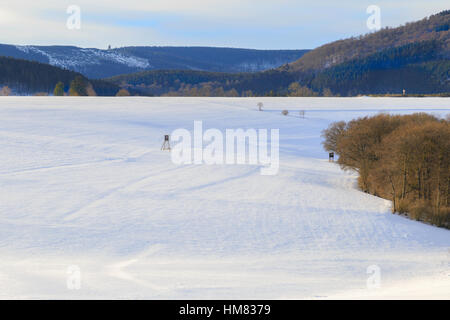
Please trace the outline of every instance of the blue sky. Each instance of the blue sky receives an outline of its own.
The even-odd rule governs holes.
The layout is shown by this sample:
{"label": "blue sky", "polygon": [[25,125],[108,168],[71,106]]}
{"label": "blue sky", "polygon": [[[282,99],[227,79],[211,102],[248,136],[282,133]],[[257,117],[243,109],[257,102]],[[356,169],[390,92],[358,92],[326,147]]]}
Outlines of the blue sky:
{"label": "blue sky", "polygon": [[[370,32],[365,24],[369,16],[366,12],[368,5],[378,5],[381,10],[381,26],[397,26],[450,8],[449,0],[384,0],[380,1],[350,0],[318,0],[314,1],[292,0],[189,0],[88,0],[0,0],[0,43],[46,45],[70,45],[105,48],[110,44],[114,47],[134,45],[165,46],[210,46],[267,49],[311,49],[331,41]],[[81,10],[81,30],[69,30],[66,26],[68,15],[66,11],[69,5],[77,5]]]}

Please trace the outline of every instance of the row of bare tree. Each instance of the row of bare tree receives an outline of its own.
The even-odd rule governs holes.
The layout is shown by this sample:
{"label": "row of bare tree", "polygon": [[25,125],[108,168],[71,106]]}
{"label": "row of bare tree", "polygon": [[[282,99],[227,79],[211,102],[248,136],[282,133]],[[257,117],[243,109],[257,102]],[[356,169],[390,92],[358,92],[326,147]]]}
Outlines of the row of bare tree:
{"label": "row of bare tree", "polygon": [[355,169],[359,174],[359,187],[365,192],[388,199],[393,201],[393,212],[408,214],[413,219],[424,221],[443,227],[450,228],[450,114],[445,120],[425,113],[418,113],[410,115],[397,115],[381,114],[371,117],[358,118],[349,122],[336,122],[323,132],[324,146],[327,151],[332,151],[339,155],[338,163],[345,169]]}

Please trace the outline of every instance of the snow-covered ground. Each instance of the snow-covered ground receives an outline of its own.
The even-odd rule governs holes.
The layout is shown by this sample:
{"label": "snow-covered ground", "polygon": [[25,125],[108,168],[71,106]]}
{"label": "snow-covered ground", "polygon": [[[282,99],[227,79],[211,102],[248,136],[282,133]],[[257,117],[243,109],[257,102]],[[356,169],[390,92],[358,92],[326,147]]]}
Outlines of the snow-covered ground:
{"label": "snow-covered ground", "polygon": [[[360,192],[355,188],[356,174],[342,171],[336,164],[329,163],[321,144],[320,132],[334,121],[351,119],[380,112],[409,113],[424,111],[444,115],[450,112],[450,99],[318,98],[267,98],[263,99],[189,98],[31,98],[1,97],[0,106],[0,298],[65,299],[85,298],[190,299],[216,299],[429,298],[450,299],[450,232],[390,214],[390,202]],[[242,165],[174,165],[169,153],[160,151],[163,136],[178,128],[192,129],[194,120],[202,120],[205,129],[252,128],[280,129],[280,170],[276,176],[261,176],[258,166]],[[257,112],[258,101],[264,101],[265,112]],[[76,270],[80,270],[81,287],[76,291],[77,276]],[[298,117],[298,110],[306,110],[306,119]],[[373,288],[374,281],[379,274],[380,288]],[[290,110],[290,116],[281,116],[282,109]]]}

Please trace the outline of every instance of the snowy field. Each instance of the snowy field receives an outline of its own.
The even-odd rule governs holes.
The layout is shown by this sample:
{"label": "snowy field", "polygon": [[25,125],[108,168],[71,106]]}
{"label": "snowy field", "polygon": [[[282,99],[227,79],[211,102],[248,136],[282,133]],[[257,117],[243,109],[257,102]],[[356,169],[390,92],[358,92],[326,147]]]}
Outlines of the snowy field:
{"label": "snowy field", "polygon": [[[428,98],[266,98],[262,99],[198,98],[94,98],[0,97],[0,299],[23,298],[38,299],[226,299],[429,298],[450,299],[450,232],[390,214],[390,202],[358,191],[355,186],[356,176],[329,162],[321,146],[320,132],[334,121],[376,114],[380,111],[405,114],[424,111],[439,115],[450,113],[450,99]],[[178,128],[192,130],[194,120],[202,120],[205,129],[252,128],[280,129],[280,170],[276,176],[263,176],[256,165],[174,165],[168,152],[159,151],[165,135]],[[379,276],[379,289],[366,285]],[[258,101],[264,101],[265,112],[257,112]],[[305,120],[298,116],[298,110],[306,110]],[[281,116],[282,109],[290,110],[290,116]],[[373,275],[367,271],[380,270]]]}

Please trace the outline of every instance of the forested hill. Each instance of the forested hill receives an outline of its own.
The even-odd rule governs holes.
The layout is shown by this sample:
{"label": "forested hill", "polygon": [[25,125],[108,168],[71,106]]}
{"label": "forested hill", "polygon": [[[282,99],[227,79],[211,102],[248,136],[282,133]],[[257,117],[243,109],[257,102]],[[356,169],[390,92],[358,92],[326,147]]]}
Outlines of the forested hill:
{"label": "forested hill", "polygon": [[450,9],[415,22],[396,28],[387,28],[361,37],[337,41],[318,48],[308,53],[297,61],[284,67],[282,70],[299,75],[300,81],[314,91],[320,94],[327,92],[335,95],[350,96],[364,94],[402,94],[403,90],[412,94],[429,94],[450,93]]}
{"label": "forested hill", "polygon": [[256,95],[325,96],[337,95],[348,96],[375,94],[402,94],[404,89],[409,94],[450,94],[450,60],[443,59],[438,55],[443,43],[433,40],[408,44],[403,46],[384,50],[361,59],[355,59],[335,66],[314,74],[279,70],[274,70],[256,73],[241,73],[233,74],[192,71],[179,71],[171,70],[151,71],[114,77],[107,80],[130,90],[138,91],[142,94],[155,95],[207,96],[252,96]]}
{"label": "forested hill", "polygon": [[450,92],[450,60],[441,57],[443,42],[436,40],[409,43],[403,46],[386,49],[360,59],[354,59],[324,70],[315,74],[305,76],[302,81],[316,92],[323,92],[329,89],[332,93],[347,96],[374,94],[402,94],[404,89],[406,93],[417,94],[437,94]]}
{"label": "forested hill", "polygon": [[131,47],[115,48],[106,50],[91,48],[82,48],[71,46],[20,46],[0,44],[0,56],[4,56],[40,62],[78,72],[89,78],[96,79],[149,70],[159,70],[163,69],[172,70],[191,70],[217,72],[253,72],[276,68],[280,66],[297,60],[309,50],[262,50],[204,47]]}
{"label": "forested hill", "polygon": [[130,89],[135,89],[146,94],[192,95],[197,96],[213,95],[222,96],[242,96],[261,95],[290,96],[349,96],[375,94],[392,94],[401,95],[404,89],[408,95],[432,94],[449,95],[450,88],[450,11],[445,11],[425,19],[396,28],[389,28],[361,37],[338,41],[321,47],[305,54],[300,60],[274,70],[244,74],[240,73],[229,74],[192,71],[153,71],[115,77],[109,80]]}
{"label": "forested hill", "polygon": [[322,46],[305,54],[303,57],[289,65],[289,71],[320,71],[340,64],[351,60],[360,59],[390,48],[398,47],[417,42],[434,40],[442,43],[439,49],[436,53],[443,59],[450,59],[450,9],[415,22],[408,23],[402,26],[395,28],[385,28],[377,32],[370,33],[366,35],[333,42]]}
{"label": "forested hill", "polygon": [[100,80],[89,80],[78,73],[41,63],[5,57],[0,57],[0,88],[6,86],[10,88],[14,94],[25,95],[30,95],[38,93],[52,94],[57,82],[63,82],[65,91],[68,91],[71,81],[78,77],[82,77],[86,82],[91,84],[97,95],[106,96],[113,96],[118,92],[119,87],[113,84]]}

